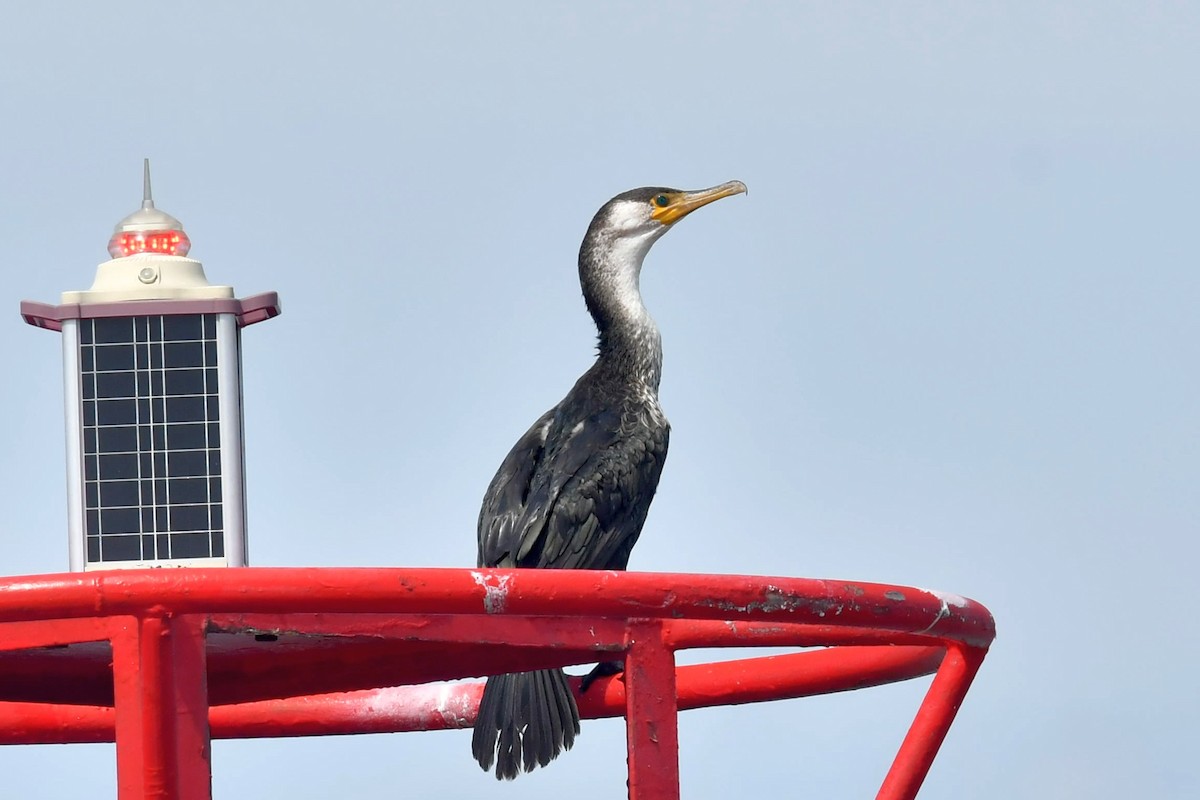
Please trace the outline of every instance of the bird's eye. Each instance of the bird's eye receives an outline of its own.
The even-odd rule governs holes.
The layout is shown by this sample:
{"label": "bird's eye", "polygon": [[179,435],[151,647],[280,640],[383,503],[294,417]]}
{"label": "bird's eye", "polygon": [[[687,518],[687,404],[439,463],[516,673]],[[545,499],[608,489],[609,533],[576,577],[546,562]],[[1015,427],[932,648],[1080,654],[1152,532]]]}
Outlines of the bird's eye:
{"label": "bird's eye", "polygon": [[669,203],[669,198],[664,194],[660,194],[655,196],[653,200],[654,204],[661,208],[662,207],[666,207]]}

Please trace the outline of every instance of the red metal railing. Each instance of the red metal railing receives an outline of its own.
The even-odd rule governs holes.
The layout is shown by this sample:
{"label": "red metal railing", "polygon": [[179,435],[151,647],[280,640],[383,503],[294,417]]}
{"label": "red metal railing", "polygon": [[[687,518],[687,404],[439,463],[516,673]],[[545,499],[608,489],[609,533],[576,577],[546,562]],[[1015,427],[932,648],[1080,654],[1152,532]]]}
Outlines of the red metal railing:
{"label": "red metal railing", "polygon": [[[0,744],[116,741],[119,798],[210,799],[209,739],[319,735],[471,727],[482,684],[426,685],[436,681],[625,658],[625,675],[600,681],[578,700],[584,718],[624,715],[627,720],[630,799],[665,800],[679,797],[677,710],[764,701],[855,689],[936,673],[877,797],[883,800],[914,798],[995,633],[988,610],[965,598],[900,586],[790,578],[574,571],[435,569],[245,569],[121,571],[0,579]],[[674,652],[692,647],[767,646],[828,647],[785,655],[676,667]]]}

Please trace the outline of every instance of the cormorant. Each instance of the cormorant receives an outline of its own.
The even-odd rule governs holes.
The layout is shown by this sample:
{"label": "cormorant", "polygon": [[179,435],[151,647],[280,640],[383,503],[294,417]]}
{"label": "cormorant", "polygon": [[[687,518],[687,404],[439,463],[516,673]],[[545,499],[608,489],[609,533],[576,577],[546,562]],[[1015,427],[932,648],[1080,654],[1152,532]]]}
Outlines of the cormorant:
{"label": "cormorant", "polygon": [[[598,330],[598,358],[560,403],[540,417],[507,454],[485,493],[478,523],[478,563],[480,567],[586,569],[625,569],[655,493],[668,447],[669,426],[658,401],[662,356],[660,332],[643,304],[639,284],[643,259],[651,247],[673,224],[700,206],[747,190],[743,182],[735,181],[692,192],[660,187],[638,188],[612,197],[596,214],[583,240],[577,262],[585,302]],[[497,779],[511,779],[549,761],[572,745],[579,730],[579,711],[562,669],[489,677],[483,694],[472,740],[472,754],[486,772],[495,762]],[[599,665],[583,682],[584,691],[595,676],[620,672],[620,662]]]}

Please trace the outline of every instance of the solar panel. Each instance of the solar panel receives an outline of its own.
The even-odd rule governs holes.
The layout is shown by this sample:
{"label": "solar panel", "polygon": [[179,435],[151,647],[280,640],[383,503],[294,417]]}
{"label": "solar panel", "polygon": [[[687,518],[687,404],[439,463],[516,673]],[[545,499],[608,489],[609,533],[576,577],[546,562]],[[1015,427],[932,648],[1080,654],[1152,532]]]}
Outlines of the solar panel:
{"label": "solar panel", "polygon": [[[118,562],[158,562],[224,558],[228,486],[223,483],[221,449],[224,424],[241,428],[236,412],[222,419],[221,372],[232,368],[236,374],[237,364],[221,364],[218,345],[219,316],[228,316],[231,337],[238,336],[230,315],[206,314],[87,318],[78,320],[79,401],[83,526],[88,566]],[[230,355],[236,363],[236,349],[219,348]]]}

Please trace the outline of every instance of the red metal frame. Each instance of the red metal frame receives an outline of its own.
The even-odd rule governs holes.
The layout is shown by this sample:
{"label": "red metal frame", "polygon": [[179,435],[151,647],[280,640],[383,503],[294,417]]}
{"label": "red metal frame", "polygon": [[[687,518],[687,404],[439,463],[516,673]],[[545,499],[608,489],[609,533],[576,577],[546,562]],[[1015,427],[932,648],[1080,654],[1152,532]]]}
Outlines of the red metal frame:
{"label": "red metal frame", "polygon": [[[961,597],[901,586],[792,578],[546,570],[241,568],[116,571],[0,579],[0,744],[116,741],[120,799],[207,800],[210,796],[210,740],[461,728],[473,725],[481,683],[426,684],[496,672],[567,666],[623,657],[626,671],[577,695],[582,717],[626,716],[630,800],[668,800],[679,797],[677,710],[838,692],[934,674],[934,678],[877,796],[879,800],[914,798],[996,633],[984,606]],[[782,655],[676,667],[674,653],[683,648],[786,646],[824,648]]]}

